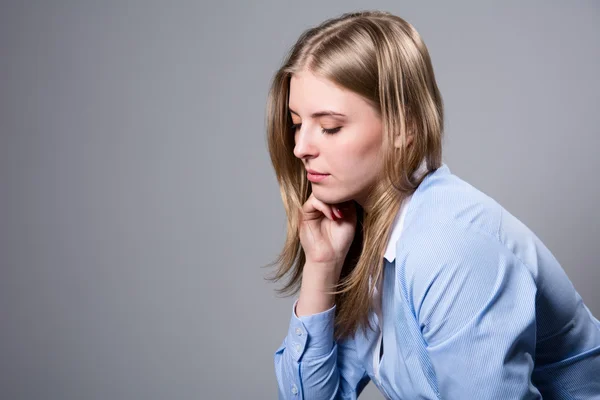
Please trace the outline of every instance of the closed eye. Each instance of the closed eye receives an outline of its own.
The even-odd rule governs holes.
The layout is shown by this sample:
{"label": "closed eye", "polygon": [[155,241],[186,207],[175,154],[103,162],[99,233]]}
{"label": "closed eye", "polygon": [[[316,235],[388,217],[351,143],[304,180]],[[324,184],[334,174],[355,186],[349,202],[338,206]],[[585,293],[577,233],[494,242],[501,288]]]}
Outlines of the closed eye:
{"label": "closed eye", "polygon": [[323,133],[330,134],[334,134],[340,131],[342,127],[337,127],[335,128],[329,129],[323,128],[322,131]]}
{"label": "closed eye", "polygon": [[[325,128],[322,128],[322,133],[327,134],[333,134],[338,133],[341,129],[343,127],[338,127],[329,129]],[[291,127],[292,132],[294,132],[302,125],[300,124],[292,124]]]}

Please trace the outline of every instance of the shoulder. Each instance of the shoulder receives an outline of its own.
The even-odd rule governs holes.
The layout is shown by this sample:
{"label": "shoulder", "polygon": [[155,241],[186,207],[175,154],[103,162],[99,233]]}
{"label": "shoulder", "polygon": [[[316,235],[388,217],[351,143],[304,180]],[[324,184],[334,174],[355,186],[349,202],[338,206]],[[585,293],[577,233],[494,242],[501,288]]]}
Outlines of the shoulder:
{"label": "shoulder", "polygon": [[425,260],[429,257],[455,257],[465,252],[469,252],[476,246],[505,253],[521,261],[537,280],[542,268],[549,264],[557,267],[558,261],[540,239],[528,226],[507,210],[492,197],[451,172],[446,163],[428,175],[414,193],[406,211],[403,233],[399,240],[395,243],[397,255],[406,257],[410,252],[414,256],[429,249],[435,248],[436,254],[428,253],[420,254]]}
{"label": "shoulder", "polygon": [[498,277],[513,268],[527,269],[510,249],[506,247],[500,237],[503,208],[492,198],[450,172],[445,165],[426,178],[415,192],[407,213],[404,232],[396,244],[396,277],[407,300],[417,315],[426,298],[438,298],[445,292],[449,294],[461,290],[461,296],[471,297],[474,301],[479,295],[482,299],[488,295]]}
{"label": "shoulder", "polygon": [[507,316],[502,313],[510,311],[508,297],[518,302],[523,315],[531,315],[530,311],[535,307],[535,298],[537,294],[537,284],[528,267],[496,237],[484,231],[457,224],[452,224],[450,219],[422,230],[410,238],[396,257],[395,280],[398,287],[397,293],[413,315],[426,342],[431,345],[443,342],[477,319],[489,313],[497,315],[498,323]]}
{"label": "shoulder", "polygon": [[488,195],[451,172],[447,165],[443,164],[440,168],[430,173],[422,182],[414,193],[407,210],[405,225],[406,236],[420,235],[423,230],[444,226],[449,229],[477,231],[483,234],[498,238],[502,215],[502,208],[500,204]]}

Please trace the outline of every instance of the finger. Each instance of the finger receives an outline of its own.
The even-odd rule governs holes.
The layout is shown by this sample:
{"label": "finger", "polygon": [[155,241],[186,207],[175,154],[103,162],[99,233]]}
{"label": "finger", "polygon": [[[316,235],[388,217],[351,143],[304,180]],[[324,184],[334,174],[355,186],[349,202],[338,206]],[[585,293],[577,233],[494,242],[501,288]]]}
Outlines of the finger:
{"label": "finger", "polygon": [[339,210],[342,217],[352,217],[355,215],[356,211],[356,207],[353,200],[342,203],[338,204],[337,207]]}
{"label": "finger", "polygon": [[339,218],[343,218],[343,213],[342,209],[336,206],[332,206],[333,213]]}
{"label": "finger", "polygon": [[314,197],[313,196],[312,202],[314,205],[314,207],[327,217],[327,218],[333,220],[331,221],[335,221],[337,218],[333,211],[333,208],[329,205],[321,201]]}
{"label": "finger", "polygon": [[309,198],[305,203],[302,208],[304,213],[310,218],[317,218],[321,216],[319,214],[325,215],[329,219],[335,221],[335,216],[330,206],[319,200],[312,194]]}
{"label": "finger", "polygon": [[336,208],[343,213],[345,211],[349,211],[351,210],[353,206],[353,202],[351,201],[345,201],[347,202],[340,203],[335,205],[335,209]]}

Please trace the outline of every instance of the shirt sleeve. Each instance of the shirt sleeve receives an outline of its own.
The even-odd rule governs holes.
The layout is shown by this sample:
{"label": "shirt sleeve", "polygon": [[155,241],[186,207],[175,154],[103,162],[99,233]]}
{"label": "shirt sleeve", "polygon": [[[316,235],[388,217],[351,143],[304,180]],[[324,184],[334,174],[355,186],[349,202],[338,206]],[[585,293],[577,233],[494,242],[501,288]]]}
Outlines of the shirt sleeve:
{"label": "shirt sleeve", "polygon": [[333,328],[336,306],[317,314],[299,317],[295,314],[296,300],[292,308],[292,315],[289,325],[287,334],[274,356],[275,369],[279,393],[279,399],[356,399],[368,383],[370,379],[357,357],[354,339],[347,339],[337,343],[333,337]]}
{"label": "shirt sleeve", "polygon": [[407,278],[409,298],[427,350],[427,359],[433,372],[440,398],[447,399],[540,399],[541,395],[530,379],[534,365],[536,338],[536,320],[535,305],[537,289],[532,272],[509,250],[495,237],[490,234],[455,227],[437,227],[416,241],[409,254],[406,263],[411,266]]}

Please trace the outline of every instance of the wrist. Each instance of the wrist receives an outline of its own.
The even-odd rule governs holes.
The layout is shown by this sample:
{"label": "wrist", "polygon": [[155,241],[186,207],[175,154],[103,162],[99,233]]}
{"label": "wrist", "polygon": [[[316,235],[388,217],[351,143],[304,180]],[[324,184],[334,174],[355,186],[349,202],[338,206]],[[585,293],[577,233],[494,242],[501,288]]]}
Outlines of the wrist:
{"label": "wrist", "polygon": [[308,262],[304,265],[300,294],[296,308],[296,316],[310,315],[325,311],[334,306],[335,302],[335,295],[330,293],[335,290],[340,277],[341,265],[334,263],[320,263]]}
{"label": "wrist", "polygon": [[310,262],[306,262],[303,269],[302,278],[302,284],[306,283],[311,287],[331,290],[331,288],[338,283],[340,276],[343,263],[329,262],[324,263]]}
{"label": "wrist", "polygon": [[297,317],[312,315],[321,313],[330,309],[335,305],[335,297],[332,295],[325,295],[320,292],[313,292],[306,290],[301,290],[300,295],[296,304],[295,312]]}

